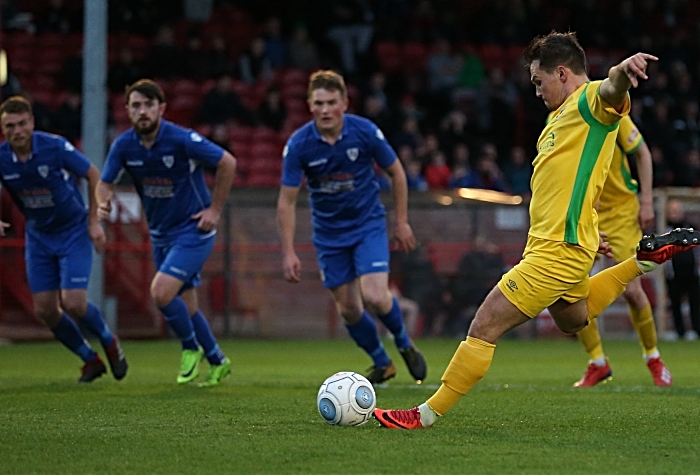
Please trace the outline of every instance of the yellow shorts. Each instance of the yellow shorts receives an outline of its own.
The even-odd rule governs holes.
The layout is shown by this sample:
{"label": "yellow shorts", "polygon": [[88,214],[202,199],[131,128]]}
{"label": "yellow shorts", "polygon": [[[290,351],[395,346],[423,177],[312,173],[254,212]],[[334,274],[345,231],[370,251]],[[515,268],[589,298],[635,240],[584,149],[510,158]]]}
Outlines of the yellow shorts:
{"label": "yellow shorts", "polygon": [[541,239],[528,236],[527,244],[521,261],[503,276],[497,285],[508,300],[531,319],[562,297],[567,302],[573,303],[587,297],[589,292],[589,273],[597,253],[581,247],[562,242]]}
{"label": "yellow shorts", "polygon": [[607,240],[612,247],[615,262],[621,262],[635,255],[637,246],[642,236],[642,232],[638,223],[639,206],[636,196],[633,200],[611,210],[605,210],[599,211],[599,230],[608,234]]}

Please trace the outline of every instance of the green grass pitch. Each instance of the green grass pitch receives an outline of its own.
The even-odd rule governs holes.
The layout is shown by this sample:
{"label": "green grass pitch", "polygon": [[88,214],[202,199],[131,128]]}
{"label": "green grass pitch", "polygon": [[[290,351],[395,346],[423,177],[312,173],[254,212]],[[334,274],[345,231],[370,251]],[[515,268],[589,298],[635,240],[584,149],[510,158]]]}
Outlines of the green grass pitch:
{"label": "green grass pitch", "polygon": [[[131,367],[126,379],[118,383],[108,375],[88,385],[77,385],[80,361],[56,343],[0,345],[0,474],[32,474],[200,474],[295,473],[370,474],[591,473],[663,474],[700,473],[700,456],[697,449],[700,432],[700,342],[661,343],[660,350],[674,377],[673,388],[654,388],[635,341],[611,341],[604,344],[614,372],[614,379],[605,385],[583,390],[570,387],[585,369],[586,355],[576,340],[521,341],[505,340],[499,344],[491,369],[484,379],[429,431],[392,431],[380,428],[374,420],[360,427],[338,428],[324,424],[314,404],[318,387],[327,376],[341,370],[363,371],[370,361],[347,338],[335,341],[279,341],[225,340],[221,345],[233,362],[233,374],[218,388],[179,387],[175,381],[180,356],[177,341],[128,341],[123,344]],[[386,342],[400,372],[392,382],[377,389],[378,406],[407,408],[424,401],[436,388],[442,373],[459,342],[452,340],[418,341],[429,362],[429,377],[422,386],[414,385],[391,342]]]}

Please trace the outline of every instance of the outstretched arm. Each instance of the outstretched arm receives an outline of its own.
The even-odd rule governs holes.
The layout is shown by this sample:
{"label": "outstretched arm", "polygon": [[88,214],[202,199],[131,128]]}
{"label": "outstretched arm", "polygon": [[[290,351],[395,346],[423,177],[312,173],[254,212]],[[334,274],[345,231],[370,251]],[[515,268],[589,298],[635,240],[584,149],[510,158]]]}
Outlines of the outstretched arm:
{"label": "outstretched arm", "polygon": [[610,69],[608,78],[603,81],[600,88],[600,94],[603,99],[618,110],[622,108],[627,99],[627,94],[631,86],[637,88],[640,79],[648,79],[646,72],[647,66],[650,61],[658,61],[658,58],[652,55],[640,52],[624,60],[620,63]]}
{"label": "outstretched arm", "polygon": [[405,172],[401,163],[397,157],[392,164],[386,170],[391,179],[395,205],[396,219],[396,225],[394,238],[405,252],[409,252],[415,248],[415,237],[411,228],[408,222],[407,210],[408,204],[408,190]]}

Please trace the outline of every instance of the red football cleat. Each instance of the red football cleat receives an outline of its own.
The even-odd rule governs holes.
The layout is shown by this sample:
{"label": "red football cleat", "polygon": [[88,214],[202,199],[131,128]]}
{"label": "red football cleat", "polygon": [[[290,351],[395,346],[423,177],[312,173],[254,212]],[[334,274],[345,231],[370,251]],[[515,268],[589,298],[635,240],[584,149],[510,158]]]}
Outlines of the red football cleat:
{"label": "red football cleat", "polygon": [[378,408],[374,410],[374,415],[375,417],[383,427],[393,429],[405,429],[409,430],[416,429],[420,429],[424,428],[421,422],[421,416],[418,408],[416,407],[409,410],[383,410]]}
{"label": "red football cleat", "polygon": [[84,383],[88,383],[100,377],[106,373],[106,367],[104,363],[100,357],[96,355],[96,358],[84,364],[81,370],[81,376],[77,382]]}
{"label": "red football cleat", "polygon": [[607,359],[604,366],[599,366],[592,363],[587,367],[587,369],[582,378],[573,385],[575,387],[591,387],[601,382],[604,383],[612,379],[612,371]]}
{"label": "red football cleat", "polygon": [[670,259],[676,254],[700,245],[700,232],[690,228],[677,228],[669,232],[661,235],[655,235],[643,236],[638,245],[637,250],[637,260],[642,261],[649,261],[660,264]]}
{"label": "red football cleat", "polygon": [[661,359],[659,357],[653,358],[647,361],[647,365],[652,375],[654,382],[655,386],[671,386],[672,382],[672,376],[670,372]]}

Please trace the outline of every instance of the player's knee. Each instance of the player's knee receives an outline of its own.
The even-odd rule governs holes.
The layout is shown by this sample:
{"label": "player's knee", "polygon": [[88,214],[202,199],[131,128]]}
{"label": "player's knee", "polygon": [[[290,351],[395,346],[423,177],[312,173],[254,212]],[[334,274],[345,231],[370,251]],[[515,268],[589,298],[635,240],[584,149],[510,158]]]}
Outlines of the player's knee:
{"label": "player's knee", "polygon": [[351,325],[356,323],[362,318],[363,310],[362,308],[355,305],[351,305],[347,306],[343,306],[339,307],[338,312],[343,319],[346,323]]}
{"label": "player's knee", "polygon": [[66,301],[62,301],[61,305],[63,309],[67,314],[73,318],[80,318],[84,317],[87,311],[87,301],[71,300]]}
{"label": "player's knee", "polygon": [[46,323],[49,328],[53,328],[57,326],[61,318],[61,313],[58,307],[52,308],[42,308],[38,307],[34,309],[37,317]]}
{"label": "player's knee", "polygon": [[557,326],[563,333],[573,334],[577,333],[583,329],[588,324],[587,320],[579,321],[573,321],[569,320],[565,321],[560,321],[554,320]]}

